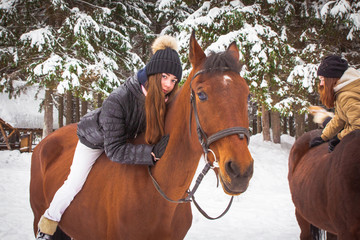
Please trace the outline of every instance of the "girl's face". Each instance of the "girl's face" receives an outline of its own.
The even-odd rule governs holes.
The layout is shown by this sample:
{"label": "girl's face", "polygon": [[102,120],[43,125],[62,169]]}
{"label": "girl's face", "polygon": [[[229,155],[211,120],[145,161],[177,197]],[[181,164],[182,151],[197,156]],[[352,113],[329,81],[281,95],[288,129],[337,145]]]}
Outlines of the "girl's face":
{"label": "girl's face", "polygon": [[325,78],[323,76],[319,76],[320,82],[320,86],[324,86],[324,82]]}
{"label": "girl's face", "polygon": [[175,85],[178,80],[174,75],[167,73],[162,73],[161,83],[162,89],[165,95],[169,94],[174,88]]}

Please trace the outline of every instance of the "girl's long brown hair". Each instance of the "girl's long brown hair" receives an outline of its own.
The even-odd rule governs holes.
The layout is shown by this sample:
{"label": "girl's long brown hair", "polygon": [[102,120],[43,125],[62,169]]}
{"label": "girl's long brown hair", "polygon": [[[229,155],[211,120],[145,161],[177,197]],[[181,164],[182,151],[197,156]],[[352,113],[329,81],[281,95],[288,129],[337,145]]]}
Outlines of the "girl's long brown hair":
{"label": "girl's long brown hair", "polygon": [[[145,102],[146,122],[146,126],[145,139],[148,144],[153,144],[157,143],[164,134],[165,119],[166,107],[165,96],[162,90],[161,81],[162,77],[162,73],[157,73],[149,76],[145,87],[147,90],[147,94]],[[174,88],[168,95],[168,102],[173,98],[178,88],[178,84],[175,84]]]}
{"label": "girl's long brown hair", "polygon": [[320,99],[323,104],[328,108],[332,108],[334,107],[335,97],[334,87],[339,79],[340,78],[324,78],[324,86],[319,86],[319,90],[318,91],[320,95]]}

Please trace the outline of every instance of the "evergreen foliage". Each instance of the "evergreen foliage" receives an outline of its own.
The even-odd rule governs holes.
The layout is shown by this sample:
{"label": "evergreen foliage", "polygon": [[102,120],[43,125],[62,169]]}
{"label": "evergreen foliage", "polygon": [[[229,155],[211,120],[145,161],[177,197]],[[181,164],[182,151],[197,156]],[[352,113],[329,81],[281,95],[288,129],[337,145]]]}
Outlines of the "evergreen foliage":
{"label": "evergreen foliage", "polygon": [[188,61],[188,43],[192,30],[196,30],[197,40],[207,52],[224,50],[234,40],[240,49],[241,60],[244,64],[242,75],[247,80],[250,87],[252,101],[268,110],[279,112],[285,117],[295,113],[303,114],[309,104],[318,104],[316,70],[321,58],[329,54],[339,54],[346,58],[352,67],[358,68],[360,63],[360,3],[356,1],[336,0],[337,1],[315,0],[270,0],[264,1],[256,0],[230,1],[208,0],[187,1],[153,0],[116,1],[54,0],[3,0],[0,4],[0,90],[17,94],[21,88],[15,89],[11,80],[20,79],[26,84],[39,84],[39,86],[53,89],[55,94],[61,94],[68,90],[86,99],[94,99],[93,93],[100,92],[105,96],[122,83],[129,76],[144,66],[151,55],[149,46],[157,34],[169,34],[177,37],[180,43],[180,52],[184,70],[184,81],[191,67]]}
{"label": "evergreen foliage", "polygon": [[[28,84],[39,84],[39,86],[54,89],[61,94],[68,90],[72,90],[79,96],[92,98],[92,92],[102,92],[106,95],[123,82],[131,72],[144,66],[143,55],[148,54],[148,50],[143,53],[138,47],[142,45],[149,45],[155,35],[150,31],[151,20],[142,12],[151,6],[143,1],[129,1],[110,3],[106,1],[98,1],[97,5],[84,1],[51,0],[41,1],[17,1],[13,0],[11,7],[1,9],[1,49],[2,55],[1,66],[2,88],[8,91],[12,90],[11,80],[18,76]],[[138,41],[132,39],[137,37]]]}

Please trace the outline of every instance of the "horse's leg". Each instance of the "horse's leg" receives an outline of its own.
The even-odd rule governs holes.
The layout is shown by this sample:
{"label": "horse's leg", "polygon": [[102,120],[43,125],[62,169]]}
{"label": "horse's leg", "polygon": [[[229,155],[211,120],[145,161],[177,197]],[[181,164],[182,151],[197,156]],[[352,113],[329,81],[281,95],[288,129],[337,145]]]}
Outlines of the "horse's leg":
{"label": "horse's leg", "polygon": [[299,213],[297,209],[295,211],[296,218],[299,226],[301,230],[300,236],[300,240],[312,240],[312,236],[311,231],[310,232],[311,227],[310,223],[304,219],[300,213]]}
{"label": "horse's leg", "polygon": [[43,181],[43,177],[41,169],[40,154],[40,148],[43,147],[39,144],[34,150],[32,157],[31,164],[31,168],[30,191],[30,203],[32,210],[34,214],[34,220],[33,225],[34,235],[36,236],[38,228],[38,223],[41,217],[47,206],[46,205],[43,186],[44,186]]}
{"label": "horse's leg", "polygon": [[190,203],[184,204],[183,202],[182,204],[178,204],[178,205],[175,211],[173,220],[171,224],[171,227],[172,239],[184,239],[187,233],[191,226],[192,222],[192,216]]}
{"label": "horse's leg", "polygon": [[327,232],[326,235],[326,239],[329,240],[337,240],[338,239],[337,236],[329,232]]}

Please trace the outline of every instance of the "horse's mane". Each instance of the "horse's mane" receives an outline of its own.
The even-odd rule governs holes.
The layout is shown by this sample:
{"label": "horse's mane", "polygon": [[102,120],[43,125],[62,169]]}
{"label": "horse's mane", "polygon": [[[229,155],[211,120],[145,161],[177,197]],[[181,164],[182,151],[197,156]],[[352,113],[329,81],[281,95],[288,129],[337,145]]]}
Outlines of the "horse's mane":
{"label": "horse's mane", "polygon": [[218,70],[221,68],[228,68],[236,72],[240,72],[242,68],[243,64],[233,57],[233,56],[230,51],[225,51],[223,52],[217,52],[219,53],[211,52],[210,54],[206,59],[204,65],[204,69],[206,69],[210,72],[220,71]]}

